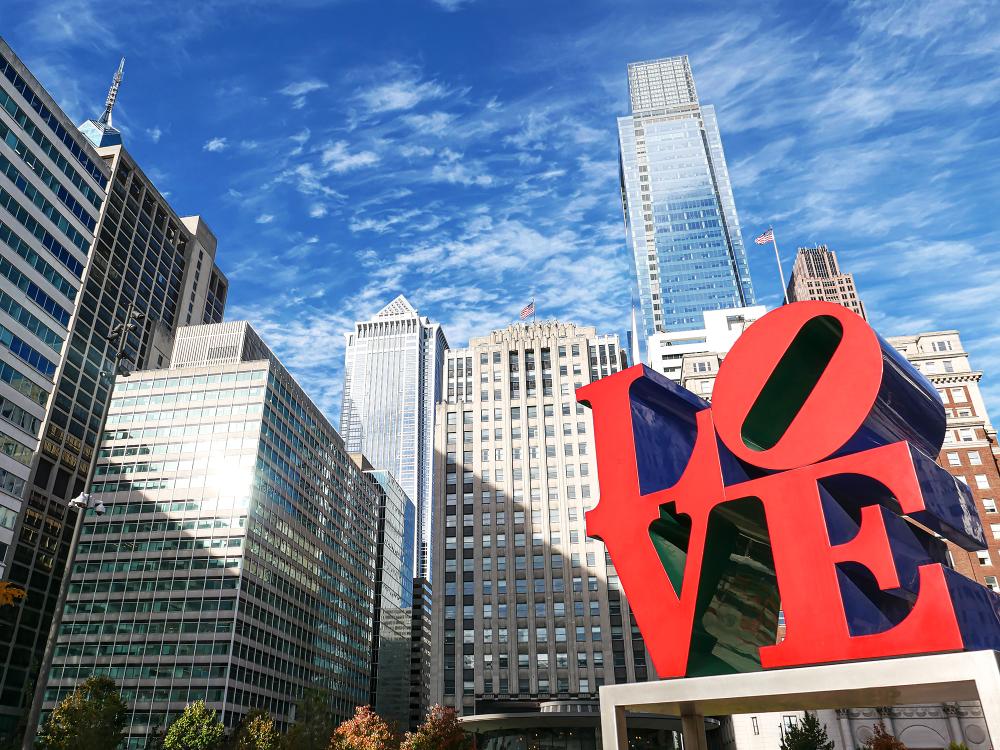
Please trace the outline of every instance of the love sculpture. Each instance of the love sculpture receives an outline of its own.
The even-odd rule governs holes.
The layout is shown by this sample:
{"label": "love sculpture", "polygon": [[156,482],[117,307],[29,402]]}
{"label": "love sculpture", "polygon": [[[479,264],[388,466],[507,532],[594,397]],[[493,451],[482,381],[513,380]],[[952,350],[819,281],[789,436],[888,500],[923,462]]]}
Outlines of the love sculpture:
{"label": "love sculpture", "polygon": [[[660,678],[698,676],[871,658],[1000,647],[1000,596],[950,569],[945,539],[968,551],[987,547],[971,491],[934,462],[945,433],[945,411],[933,386],[857,315],[831,302],[801,302],[778,308],[751,325],[724,359],[715,382],[712,405],[640,364],[577,390],[578,399],[593,409],[601,501],[586,516],[588,535],[604,541]],[[786,637],[776,644],[779,609],[785,614]]]}

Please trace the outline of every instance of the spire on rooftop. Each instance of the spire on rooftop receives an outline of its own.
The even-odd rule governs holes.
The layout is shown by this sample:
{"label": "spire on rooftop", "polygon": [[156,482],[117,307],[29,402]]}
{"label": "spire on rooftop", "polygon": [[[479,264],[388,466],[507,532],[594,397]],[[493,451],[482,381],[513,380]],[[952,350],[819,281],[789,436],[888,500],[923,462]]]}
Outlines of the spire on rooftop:
{"label": "spire on rooftop", "polygon": [[112,124],[112,112],[120,85],[122,79],[125,61],[123,56],[119,66],[115,74],[107,96],[105,110],[98,122],[110,127]]}
{"label": "spire on rooftop", "polygon": [[125,61],[123,57],[113,78],[106,100],[104,111],[100,118],[87,120],[79,129],[95,147],[122,145],[121,134],[112,124],[112,112],[115,104],[122,79]]}

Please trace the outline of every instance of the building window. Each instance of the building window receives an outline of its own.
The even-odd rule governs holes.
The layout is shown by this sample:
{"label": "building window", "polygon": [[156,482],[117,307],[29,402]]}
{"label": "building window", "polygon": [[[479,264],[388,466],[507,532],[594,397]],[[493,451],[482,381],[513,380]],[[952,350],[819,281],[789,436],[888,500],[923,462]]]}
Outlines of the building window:
{"label": "building window", "polygon": [[995,500],[988,498],[984,498],[982,501],[986,513],[991,514],[997,512],[997,508]]}
{"label": "building window", "polygon": [[977,466],[982,465],[982,461],[980,453],[976,451],[973,451],[966,454],[970,465]]}
{"label": "building window", "polygon": [[753,733],[755,735],[759,735],[759,728],[758,721],[756,716],[752,716],[751,721]]}
{"label": "building window", "polygon": [[985,576],[985,582],[986,586],[995,592],[1000,592],[1000,585],[996,576]]}
{"label": "building window", "polygon": [[954,467],[961,466],[961,462],[960,457],[958,453],[948,453],[947,456],[948,464]]}
{"label": "building window", "polygon": [[988,549],[977,552],[978,561],[980,566],[992,566],[992,563]]}
{"label": "building window", "polygon": [[1000,524],[995,523],[990,526],[993,538],[1000,541]]}
{"label": "building window", "polygon": [[980,489],[989,489],[990,486],[987,475],[975,475],[976,488]]}

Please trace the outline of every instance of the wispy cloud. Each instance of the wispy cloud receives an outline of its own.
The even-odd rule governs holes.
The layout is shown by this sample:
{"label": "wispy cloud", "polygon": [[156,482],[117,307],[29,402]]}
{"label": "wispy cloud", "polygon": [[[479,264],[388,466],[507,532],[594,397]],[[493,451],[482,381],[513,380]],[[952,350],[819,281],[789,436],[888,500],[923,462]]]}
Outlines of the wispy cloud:
{"label": "wispy cloud", "polygon": [[296,109],[300,109],[304,107],[306,102],[306,96],[311,93],[328,88],[328,84],[317,79],[310,79],[291,83],[278,90],[278,93],[292,98],[292,107]]}
{"label": "wispy cloud", "polygon": [[202,149],[209,152],[221,152],[228,148],[228,141],[226,137],[214,137],[206,141]]}
{"label": "wispy cloud", "polygon": [[443,98],[448,92],[445,87],[434,81],[419,81],[411,79],[401,79],[381,84],[359,92],[358,98],[370,113],[379,113],[412,109],[423,102],[435,100]]}
{"label": "wispy cloud", "polygon": [[344,141],[338,141],[325,147],[321,153],[321,161],[324,166],[337,173],[342,173],[374,165],[379,162],[380,158],[378,154],[369,150],[350,151],[348,143]]}

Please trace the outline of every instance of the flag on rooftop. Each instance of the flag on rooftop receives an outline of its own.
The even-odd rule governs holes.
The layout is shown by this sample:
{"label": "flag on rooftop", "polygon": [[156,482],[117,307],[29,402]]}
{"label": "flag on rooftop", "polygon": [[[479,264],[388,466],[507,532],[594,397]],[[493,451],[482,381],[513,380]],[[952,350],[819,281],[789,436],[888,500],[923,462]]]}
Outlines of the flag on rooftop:
{"label": "flag on rooftop", "polygon": [[520,311],[520,320],[524,320],[534,315],[535,313],[535,304],[533,298],[532,301],[527,305]]}
{"label": "flag on rooftop", "polygon": [[774,239],[773,228],[767,229],[767,231],[755,238],[754,242],[759,245],[764,245],[773,242]]}

